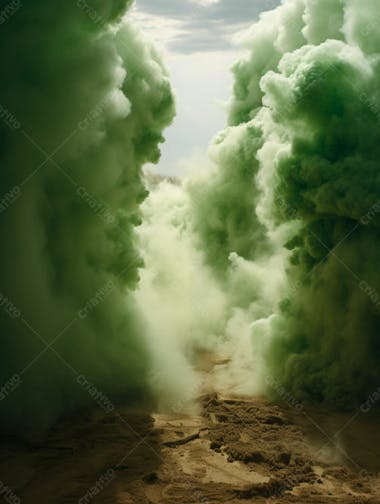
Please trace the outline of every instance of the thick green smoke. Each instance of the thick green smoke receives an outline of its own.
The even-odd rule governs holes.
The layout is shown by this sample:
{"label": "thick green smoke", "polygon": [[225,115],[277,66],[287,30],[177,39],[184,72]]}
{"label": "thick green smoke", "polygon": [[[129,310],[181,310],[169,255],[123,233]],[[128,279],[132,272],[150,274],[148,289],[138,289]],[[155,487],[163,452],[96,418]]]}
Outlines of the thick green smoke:
{"label": "thick green smoke", "polygon": [[135,244],[135,227],[140,221],[139,205],[147,195],[141,176],[142,164],[159,160],[158,144],[163,141],[162,132],[174,115],[173,100],[167,76],[157,52],[122,18],[130,2],[126,0],[57,2],[30,1],[12,3],[13,9],[3,12],[0,40],[2,56],[2,76],[0,86],[0,169],[1,200],[0,229],[2,238],[0,271],[1,299],[0,326],[1,336],[0,381],[1,387],[0,420],[18,422],[27,420],[49,422],[62,412],[95,401],[107,408],[112,401],[126,401],[144,393],[148,356],[130,295],[137,283],[142,262]]}
{"label": "thick green smoke", "polygon": [[[190,181],[188,187],[193,200],[193,207],[195,223],[195,228],[201,240],[209,264],[220,274],[227,271],[231,251],[248,260],[254,260],[258,253],[266,249],[265,229],[259,221],[256,214],[255,201],[257,196],[254,183],[259,165],[256,155],[258,150],[263,144],[261,130],[252,123],[238,127],[232,127],[219,134],[215,139],[210,149],[210,157],[218,168],[213,173],[213,184],[204,184],[203,180]],[[247,191],[247,187],[254,191]]]}
{"label": "thick green smoke", "polygon": [[[291,149],[277,158],[274,183],[277,200],[284,200],[285,208],[293,206],[302,225],[287,245],[293,252],[288,274],[297,287],[281,305],[282,313],[279,331],[272,348],[274,354],[273,367],[295,392],[317,399],[345,405],[367,399],[380,378],[379,343],[380,312],[374,294],[380,290],[380,278],[376,264],[380,243],[378,205],[380,192],[378,163],[380,132],[378,115],[369,104],[378,104],[380,78],[379,67],[373,56],[343,42],[327,41],[317,47],[306,47],[292,55],[284,56],[277,74],[269,74],[262,82],[268,104],[279,128],[283,128]],[[281,208],[276,208],[279,221],[286,218]]]}
{"label": "thick green smoke", "polygon": [[[380,376],[380,274],[377,267],[377,258],[380,247],[380,172],[379,168],[380,140],[380,35],[377,27],[378,7],[376,0],[285,0],[279,8],[264,15],[245,38],[250,53],[234,66],[235,84],[230,110],[230,128],[213,143],[219,154],[216,159],[219,169],[195,194],[196,220],[195,225],[208,259],[217,269],[226,268],[234,253],[245,259],[262,263],[273,254],[287,259],[287,281],[278,284],[281,301],[275,295],[268,307],[273,316],[252,324],[252,341],[261,340],[268,371],[295,396],[347,406],[359,403],[378,387]],[[223,150],[220,140],[233,136],[235,140]],[[274,274],[270,267],[265,271],[269,283]]]}

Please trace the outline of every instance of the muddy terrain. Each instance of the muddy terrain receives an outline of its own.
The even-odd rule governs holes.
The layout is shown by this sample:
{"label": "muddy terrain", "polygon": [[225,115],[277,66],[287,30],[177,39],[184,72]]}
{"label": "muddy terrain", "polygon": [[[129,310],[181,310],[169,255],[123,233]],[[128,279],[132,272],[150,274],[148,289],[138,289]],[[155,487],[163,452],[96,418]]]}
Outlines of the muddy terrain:
{"label": "muddy terrain", "polygon": [[378,413],[337,414],[322,410],[307,410],[269,403],[260,399],[224,398],[216,394],[208,394],[201,399],[202,406],[199,416],[151,415],[122,410],[109,413],[87,412],[60,423],[44,438],[37,436],[34,440],[21,441],[3,434],[0,466],[1,494],[4,502],[32,504],[106,503],[125,504],[256,503],[372,503],[380,503],[380,434]]}

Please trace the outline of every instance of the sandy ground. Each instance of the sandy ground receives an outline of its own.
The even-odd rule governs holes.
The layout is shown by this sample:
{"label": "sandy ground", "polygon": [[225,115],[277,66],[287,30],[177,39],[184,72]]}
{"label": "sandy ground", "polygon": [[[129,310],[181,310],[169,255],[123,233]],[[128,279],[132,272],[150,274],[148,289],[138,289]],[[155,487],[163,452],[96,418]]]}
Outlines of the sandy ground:
{"label": "sandy ground", "polygon": [[319,409],[298,411],[286,405],[281,406],[257,399],[228,398],[209,393],[201,399],[202,408],[199,416],[151,415],[122,410],[107,414],[100,412],[87,412],[60,423],[45,438],[23,441],[3,435],[1,442],[0,477],[0,492],[4,502],[32,504],[89,503],[145,504],[168,503],[289,503],[380,503],[380,412],[348,414],[339,414]]}

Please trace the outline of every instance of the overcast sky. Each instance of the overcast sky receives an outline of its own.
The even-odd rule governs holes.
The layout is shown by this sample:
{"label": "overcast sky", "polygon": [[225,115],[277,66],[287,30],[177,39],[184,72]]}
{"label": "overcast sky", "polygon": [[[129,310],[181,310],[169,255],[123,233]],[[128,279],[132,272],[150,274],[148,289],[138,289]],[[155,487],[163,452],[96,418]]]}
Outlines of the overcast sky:
{"label": "overcast sky", "polygon": [[173,125],[166,132],[166,143],[162,148],[162,158],[160,164],[153,170],[168,175],[180,175],[184,173],[186,161],[195,153],[206,152],[210,138],[226,125],[226,115],[222,104],[231,96],[232,78],[228,69],[241,53],[234,42],[238,33],[247,28],[257,19],[260,12],[270,9],[279,4],[281,0],[137,0],[132,16],[141,27],[164,50],[165,60],[170,72],[172,83],[177,99],[177,116]]}

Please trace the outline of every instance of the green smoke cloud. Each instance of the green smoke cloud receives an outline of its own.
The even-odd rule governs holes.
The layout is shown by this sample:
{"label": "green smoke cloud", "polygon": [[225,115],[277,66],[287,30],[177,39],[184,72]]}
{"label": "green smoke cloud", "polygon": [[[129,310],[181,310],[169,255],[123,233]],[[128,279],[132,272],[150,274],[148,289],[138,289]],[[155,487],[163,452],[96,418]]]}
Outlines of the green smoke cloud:
{"label": "green smoke cloud", "polygon": [[[265,358],[267,373],[284,385],[293,396],[326,402],[345,407],[360,403],[377,387],[380,374],[378,337],[380,277],[376,267],[379,247],[379,143],[380,127],[379,61],[380,41],[376,28],[377,4],[371,0],[325,1],[285,0],[279,8],[263,15],[244,40],[250,53],[234,66],[235,86],[230,108],[230,128],[218,137],[210,150],[218,167],[203,184],[194,184],[195,228],[209,264],[228,278],[226,289],[231,295],[232,306],[249,307],[251,319],[251,343]],[[284,260],[287,279],[278,278],[277,291],[262,310],[252,310],[250,303],[264,296],[265,282],[260,285],[259,276],[246,276],[257,284],[250,289],[236,281],[236,258],[258,265],[278,258],[278,267]],[[274,271],[267,267],[262,273],[270,284]]]}
{"label": "green smoke cloud", "polygon": [[0,322],[1,342],[0,382],[1,386],[0,417],[3,422],[50,422],[60,413],[92,402],[127,401],[146,394],[146,372],[149,365],[149,354],[143,339],[131,292],[136,287],[142,262],[136,245],[135,228],[141,221],[139,206],[147,194],[140,174],[143,163],[158,161],[162,131],[173,119],[174,105],[167,74],[157,53],[123,17],[131,2],[126,0],[92,1],[79,0],[63,6],[57,1],[37,1],[21,3],[2,23],[0,36],[3,58],[0,88],[1,103],[0,146],[1,168],[0,176],[1,198],[0,226],[2,239],[0,270],[1,300]]}
{"label": "green smoke cloud", "polygon": [[0,36],[4,57],[0,107],[1,199],[0,203],[1,257],[0,327],[2,341],[0,415],[3,422],[50,422],[60,413],[95,401],[106,409],[116,402],[143,398],[153,388],[163,406],[181,412],[199,390],[202,379],[195,368],[206,354],[227,358],[209,374],[215,385],[227,391],[252,394],[280,381],[290,395],[347,407],[361,402],[377,387],[380,375],[378,335],[380,300],[380,276],[375,267],[380,240],[379,155],[379,46],[375,0],[284,0],[279,8],[263,15],[244,38],[248,54],[233,66],[235,82],[227,129],[213,139],[204,174],[191,176],[181,188],[163,183],[148,196],[140,170],[145,162],[158,162],[163,129],[172,121],[174,106],[168,78],[158,54],[123,18],[130,1],[88,2],[80,0],[62,9],[58,2],[25,4],[6,13]]}
{"label": "green smoke cloud", "polygon": [[[277,73],[269,74],[262,80],[266,103],[271,108],[277,127],[283,129],[291,148],[277,158],[274,185],[277,198],[296,211],[302,226],[287,244],[292,253],[289,276],[298,286],[281,305],[283,322],[273,345],[272,366],[295,393],[345,406],[364,400],[376,385],[380,375],[378,339],[379,309],[372,293],[379,290],[379,277],[376,267],[376,252],[379,246],[379,222],[376,208],[379,194],[378,173],[379,118],[371,105],[378,102],[379,66],[358,46],[331,40],[314,47],[306,47],[284,57]],[[281,208],[276,208],[279,220],[286,218]],[[348,11],[347,16],[356,14]]]}
{"label": "green smoke cloud", "polygon": [[[193,199],[194,227],[201,241],[201,247],[205,251],[208,262],[218,274],[224,274],[228,268],[229,256],[232,251],[247,260],[253,260],[267,248],[264,228],[257,218],[255,205],[257,196],[254,182],[259,166],[257,152],[262,146],[262,133],[260,129],[249,123],[245,125],[230,128],[219,134],[214,140],[210,148],[210,158],[218,169],[213,171],[213,184],[205,184],[203,180],[189,181],[187,188]],[[248,187],[254,190],[247,191]]]}

